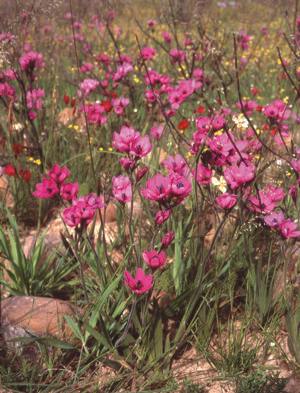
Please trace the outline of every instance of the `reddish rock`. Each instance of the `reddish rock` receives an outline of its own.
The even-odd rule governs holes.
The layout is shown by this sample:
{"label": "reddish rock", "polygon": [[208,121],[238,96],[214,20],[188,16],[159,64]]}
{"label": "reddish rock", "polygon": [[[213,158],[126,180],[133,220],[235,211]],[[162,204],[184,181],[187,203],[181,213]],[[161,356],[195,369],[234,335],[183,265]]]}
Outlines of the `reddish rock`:
{"label": "reddish rock", "polygon": [[64,318],[65,315],[73,317],[81,313],[80,309],[72,305],[70,302],[52,298],[27,296],[15,296],[3,300],[1,303],[1,325],[4,339],[7,343],[11,338],[24,337],[31,335],[41,337],[47,337],[51,336],[60,340],[68,342],[75,341],[72,332]]}

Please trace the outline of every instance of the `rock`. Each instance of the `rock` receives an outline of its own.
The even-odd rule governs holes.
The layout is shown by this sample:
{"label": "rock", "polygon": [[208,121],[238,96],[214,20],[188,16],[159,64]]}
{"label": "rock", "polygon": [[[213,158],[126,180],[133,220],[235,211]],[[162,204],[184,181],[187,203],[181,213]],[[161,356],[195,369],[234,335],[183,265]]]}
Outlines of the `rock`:
{"label": "rock", "polygon": [[57,118],[58,122],[66,126],[70,126],[74,128],[76,130],[78,126],[78,131],[81,132],[84,130],[85,126],[85,119],[83,113],[79,114],[78,115],[77,111],[72,108],[65,108],[59,113]]}
{"label": "rock", "polygon": [[0,177],[0,200],[4,205],[5,206],[9,208],[13,208],[14,206],[14,200],[13,196],[9,190],[9,184],[7,178],[3,175],[1,176]]}
{"label": "rock", "polygon": [[288,393],[300,393],[300,378],[295,376],[293,376],[288,380],[287,384],[284,389],[283,392]]}
{"label": "rock", "polygon": [[73,317],[82,313],[80,309],[72,305],[70,302],[52,298],[27,296],[15,296],[3,300],[1,303],[1,326],[4,339],[7,345],[10,346],[9,340],[21,337],[35,336],[40,337],[53,337],[59,340],[71,343],[75,341],[71,330],[64,318],[65,315]]}

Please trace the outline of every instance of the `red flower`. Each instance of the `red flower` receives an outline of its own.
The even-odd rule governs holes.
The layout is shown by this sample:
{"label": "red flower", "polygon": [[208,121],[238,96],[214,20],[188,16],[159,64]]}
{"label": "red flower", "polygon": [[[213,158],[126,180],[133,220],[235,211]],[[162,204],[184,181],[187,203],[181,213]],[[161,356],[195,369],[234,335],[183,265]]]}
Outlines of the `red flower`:
{"label": "red flower", "polygon": [[112,110],[112,105],[110,100],[105,100],[101,102],[101,105],[105,111],[106,112],[108,113],[109,112]]}
{"label": "red flower", "polygon": [[188,128],[190,123],[189,122],[187,119],[182,119],[178,124],[177,126],[179,130],[184,130]]}
{"label": "red flower", "polygon": [[24,148],[21,144],[17,143],[16,143],[12,145],[12,148],[15,155],[17,156],[23,152]]}
{"label": "red flower", "polygon": [[254,87],[253,86],[250,90],[252,95],[255,96],[260,93],[260,90],[258,88]]}
{"label": "red flower", "polygon": [[68,95],[64,95],[64,99],[63,97],[65,105],[68,105],[70,102],[70,97]]}
{"label": "red flower", "polygon": [[31,174],[30,170],[26,169],[20,169],[19,174],[22,179],[27,183],[30,182],[32,174],[31,176]]}
{"label": "red flower", "polygon": [[76,105],[76,100],[77,99],[73,98],[71,100],[71,107],[73,107],[73,109]]}
{"label": "red flower", "polygon": [[7,164],[4,168],[4,173],[8,176],[17,176],[17,172],[15,167],[11,164]]}
{"label": "red flower", "polygon": [[205,107],[201,105],[195,110],[195,113],[201,114],[205,113]]}

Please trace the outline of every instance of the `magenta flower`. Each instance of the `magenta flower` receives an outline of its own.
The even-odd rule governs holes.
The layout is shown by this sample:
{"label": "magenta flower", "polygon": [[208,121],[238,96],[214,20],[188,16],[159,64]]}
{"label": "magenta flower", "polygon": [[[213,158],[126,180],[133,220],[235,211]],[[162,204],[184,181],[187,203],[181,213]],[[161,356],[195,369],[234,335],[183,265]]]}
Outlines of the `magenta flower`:
{"label": "magenta flower", "polygon": [[212,173],[213,173],[211,169],[208,168],[201,163],[198,163],[197,168],[194,172],[194,175],[198,184],[203,185],[208,185],[211,183]]}
{"label": "magenta flower", "polygon": [[150,268],[155,269],[160,268],[164,266],[166,262],[166,255],[164,251],[157,252],[155,249],[149,251],[145,251],[142,253],[143,259],[145,262]]}
{"label": "magenta flower", "polygon": [[249,209],[256,212],[263,213],[271,213],[282,200],[283,200],[285,196],[284,189],[270,185],[263,190],[259,190],[258,195],[252,195],[248,197],[248,202],[250,202]]}
{"label": "magenta flower", "polygon": [[169,177],[165,177],[159,173],[147,180],[146,185],[146,187],[141,190],[141,193],[143,197],[149,200],[157,201],[158,202],[162,202],[168,200],[171,194],[171,181]]}
{"label": "magenta flower", "polygon": [[167,209],[169,210],[161,210],[156,213],[155,218],[155,222],[157,225],[161,225],[170,217],[171,213],[171,209]]}
{"label": "magenta flower", "polygon": [[265,216],[264,219],[265,224],[272,228],[276,228],[283,222],[285,218],[283,212],[279,211],[280,212],[273,212],[270,214]]}
{"label": "magenta flower", "polygon": [[185,198],[190,194],[192,190],[192,186],[189,180],[188,180],[184,177],[174,172],[169,175],[169,177],[171,181],[171,188],[172,196],[173,196],[180,199],[178,200],[181,201]]}
{"label": "magenta flower", "polygon": [[240,46],[243,51],[247,50],[249,47],[249,43],[251,39],[251,36],[247,34],[243,31],[240,31],[237,37],[237,40]]}
{"label": "magenta flower", "polygon": [[87,97],[89,94],[97,89],[99,85],[99,81],[98,81],[94,79],[86,79],[82,82],[81,82],[79,87],[78,94],[79,97]]}
{"label": "magenta flower", "polygon": [[148,292],[153,286],[153,277],[150,273],[150,275],[146,275],[143,270],[142,268],[137,268],[136,275],[134,278],[127,270],[124,273],[124,279],[125,285],[129,287],[132,291],[138,295],[142,295],[144,293]]}
{"label": "magenta flower", "polygon": [[120,65],[117,69],[117,70],[113,76],[113,80],[116,82],[118,82],[125,78],[127,74],[133,71],[133,67],[132,64],[128,63],[129,62],[124,62],[124,63]]}
{"label": "magenta flower", "polygon": [[148,173],[149,169],[147,166],[142,166],[137,169],[135,175],[137,183],[138,182]]}
{"label": "magenta flower", "polygon": [[243,162],[242,162],[238,165],[233,165],[225,169],[224,174],[225,179],[231,188],[234,190],[242,186],[251,181],[255,178],[255,166],[251,163],[247,163],[247,165]]}
{"label": "magenta flower", "polygon": [[163,236],[161,243],[162,243],[162,247],[167,248],[173,241],[175,237],[175,233],[172,231],[168,232]]}
{"label": "magenta flower", "polygon": [[166,31],[164,31],[163,33],[162,31],[162,36],[165,43],[170,44],[172,40],[172,37],[170,33]]}
{"label": "magenta flower", "polygon": [[43,102],[42,97],[43,99],[45,95],[45,91],[42,89],[33,89],[26,92],[26,104],[28,109],[35,110],[39,110],[41,109],[43,105]]}
{"label": "magenta flower", "polygon": [[30,51],[21,56],[19,62],[22,70],[29,74],[32,74],[35,69],[44,67],[44,60],[42,54],[32,51]]}
{"label": "magenta flower", "polygon": [[4,97],[13,98],[15,97],[15,89],[6,82],[2,83],[0,83],[0,97]]}
{"label": "magenta flower", "polygon": [[136,164],[135,160],[131,159],[127,157],[123,157],[119,159],[119,161],[122,167],[127,171],[131,170],[132,168],[133,170]]}
{"label": "magenta flower", "polygon": [[238,197],[237,195],[228,193],[224,193],[216,197],[216,202],[221,208],[226,209],[230,209],[234,206],[236,205]]}
{"label": "magenta flower", "polygon": [[59,189],[56,182],[52,179],[43,178],[41,183],[36,184],[36,188],[34,192],[32,193],[36,198],[45,199],[52,198],[59,193]]}
{"label": "magenta flower", "polygon": [[114,176],[112,180],[113,185],[112,186],[112,191],[113,195],[119,202],[126,203],[131,201],[132,197],[132,187],[130,179],[126,176],[118,175],[120,176]]}
{"label": "magenta flower", "polygon": [[217,115],[212,118],[211,124],[213,131],[217,131],[223,129],[226,123],[224,116],[220,115]]}
{"label": "magenta flower", "polygon": [[299,174],[300,174],[300,159],[294,159],[290,161],[292,162],[291,163],[292,167],[295,171],[296,172]]}
{"label": "magenta flower", "polygon": [[123,115],[125,109],[129,104],[129,99],[125,97],[118,97],[120,98],[116,98],[111,101],[114,111],[117,115]]}
{"label": "magenta flower", "polygon": [[132,142],[131,147],[129,153],[133,156],[137,158],[141,158],[145,156],[151,151],[152,147],[149,137],[147,135],[145,136],[140,136],[140,135]]}
{"label": "magenta flower", "polygon": [[153,139],[157,140],[157,141],[161,139],[164,129],[164,125],[162,124],[154,124],[152,128],[150,130],[150,135]]}
{"label": "magenta flower", "polygon": [[116,132],[113,133],[113,137],[112,144],[114,148],[120,152],[124,152],[129,153],[130,150],[132,145],[137,138],[138,138],[140,134],[134,130],[134,128],[126,126],[122,126],[119,134]]}
{"label": "magenta flower", "polygon": [[105,207],[104,198],[102,195],[98,196],[98,195],[94,193],[89,193],[91,194],[88,194],[79,198],[78,201],[79,202],[83,202],[87,205],[86,206],[91,208],[95,210],[100,209]]}
{"label": "magenta flower", "polygon": [[77,198],[77,195],[79,190],[79,186],[77,182],[73,183],[66,183],[61,185],[60,191],[60,195],[62,199],[69,201],[71,201]]}
{"label": "magenta flower", "polygon": [[181,63],[186,59],[186,55],[184,51],[175,48],[170,50],[169,54],[173,63]]}
{"label": "magenta flower", "polygon": [[180,154],[176,154],[175,156],[168,156],[162,163],[163,166],[167,169],[169,173],[176,173],[182,176],[187,177],[190,175],[190,171],[186,161],[184,159]]}
{"label": "magenta flower", "polygon": [[85,111],[87,118],[88,123],[92,124],[101,125],[106,124],[107,120],[107,118],[105,115],[105,110],[101,104],[97,103],[88,103],[90,104],[86,104],[80,109],[82,113],[83,112]]}
{"label": "magenta flower", "polygon": [[70,175],[70,170],[65,166],[61,167],[57,164],[54,164],[53,168],[49,171],[47,175],[54,181],[58,184],[60,184],[64,182]]}
{"label": "magenta flower", "polygon": [[285,239],[292,238],[296,238],[300,237],[300,231],[298,230],[297,229],[297,224],[290,219],[286,219],[279,224],[279,229],[281,234]]}
{"label": "magenta flower", "polygon": [[103,208],[105,205],[103,196],[98,196],[93,193],[83,196],[78,199],[72,201],[72,207],[66,208],[63,212],[63,218],[66,224],[72,227],[75,227],[79,225],[87,226],[93,219],[97,209]]}
{"label": "magenta flower", "polygon": [[85,73],[87,73],[93,70],[94,67],[93,64],[89,63],[83,63],[81,67],[80,68],[80,72]]}
{"label": "magenta flower", "polygon": [[156,50],[154,48],[150,47],[145,47],[141,49],[141,56],[143,60],[151,60],[155,57],[156,53]]}

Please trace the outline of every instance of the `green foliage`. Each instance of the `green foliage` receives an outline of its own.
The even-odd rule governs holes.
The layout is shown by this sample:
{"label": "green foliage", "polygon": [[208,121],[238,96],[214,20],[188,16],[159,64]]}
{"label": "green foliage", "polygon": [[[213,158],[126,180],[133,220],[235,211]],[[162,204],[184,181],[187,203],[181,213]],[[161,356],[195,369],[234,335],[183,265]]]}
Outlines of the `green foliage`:
{"label": "green foliage", "polygon": [[59,291],[64,291],[76,284],[76,280],[70,280],[71,274],[77,266],[64,257],[52,252],[46,256],[45,252],[44,241],[43,237],[39,237],[33,245],[30,255],[26,257],[23,251],[21,243],[16,220],[8,211],[7,216],[9,220],[9,228],[0,227],[0,256],[5,259],[1,261],[2,271],[7,274],[8,280],[1,280],[2,285],[6,287],[12,295],[30,295],[51,296]]}
{"label": "green foliage", "polygon": [[286,383],[284,379],[280,378],[276,375],[271,374],[271,375],[267,374],[265,370],[255,370],[247,375],[239,378],[237,382],[237,389],[236,393],[281,393],[283,390]]}

